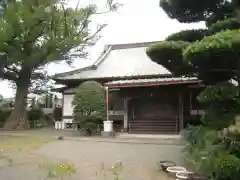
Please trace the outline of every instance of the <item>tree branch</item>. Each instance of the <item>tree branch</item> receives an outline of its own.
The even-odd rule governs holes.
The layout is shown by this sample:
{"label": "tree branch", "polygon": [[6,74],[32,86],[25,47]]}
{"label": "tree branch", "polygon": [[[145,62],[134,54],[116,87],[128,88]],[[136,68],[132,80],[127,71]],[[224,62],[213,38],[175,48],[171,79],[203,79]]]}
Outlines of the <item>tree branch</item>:
{"label": "tree branch", "polygon": [[5,66],[3,67],[7,69],[7,70],[17,74],[19,73],[19,70],[15,67],[11,67]]}
{"label": "tree branch", "polygon": [[98,12],[94,13],[94,15],[103,14],[105,14],[111,12],[117,11],[119,7],[120,7],[124,4],[116,3],[113,1],[115,0],[107,0],[107,2],[108,10],[103,12]]}
{"label": "tree branch", "polygon": [[100,31],[105,27],[106,27],[105,23],[104,25],[102,25],[97,29],[95,33],[85,39],[85,42],[87,42],[97,36],[97,33],[98,35]]}
{"label": "tree branch", "polygon": [[[96,12],[92,14],[95,15],[104,14],[118,10],[118,8],[122,6],[123,4],[118,3],[114,3],[114,0],[107,0],[107,6],[108,10],[106,11],[100,12]],[[78,0],[77,4],[75,8],[75,10],[77,10],[80,4],[80,0]]]}
{"label": "tree branch", "polygon": [[7,69],[3,68],[4,69],[0,70],[0,78],[5,79],[16,82],[18,78],[16,73],[7,71],[4,71]]}
{"label": "tree branch", "polygon": [[67,16],[65,8],[62,2],[61,5],[63,10],[64,18],[64,37],[67,37],[68,31],[67,20]]}
{"label": "tree branch", "polygon": [[[42,28],[38,33],[34,34],[33,38],[26,39],[25,43],[24,41],[23,43],[24,51],[27,53],[25,54],[30,54],[32,50],[32,46],[34,42],[35,43],[38,38],[43,34],[44,30],[44,28]],[[29,34],[31,34],[33,29],[36,27],[40,27],[40,23],[41,24],[46,20],[43,18],[39,19],[38,20],[32,27],[31,27],[29,32],[31,33],[27,33],[26,37],[33,37]]]}

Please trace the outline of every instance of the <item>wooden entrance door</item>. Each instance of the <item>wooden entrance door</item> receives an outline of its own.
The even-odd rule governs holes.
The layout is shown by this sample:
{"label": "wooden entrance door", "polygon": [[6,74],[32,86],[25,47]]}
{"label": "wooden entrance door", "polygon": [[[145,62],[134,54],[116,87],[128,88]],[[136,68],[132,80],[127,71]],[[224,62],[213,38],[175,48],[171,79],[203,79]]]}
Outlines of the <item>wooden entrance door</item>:
{"label": "wooden entrance door", "polygon": [[131,111],[132,113],[130,118],[129,127],[129,132],[134,133],[146,133],[169,134],[173,134],[178,133],[179,129],[178,124],[179,120],[178,115],[178,101],[177,97],[173,96],[161,96],[163,97],[155,98],[157,97],[150,98],[134,99],[131,104],[132,104]]}

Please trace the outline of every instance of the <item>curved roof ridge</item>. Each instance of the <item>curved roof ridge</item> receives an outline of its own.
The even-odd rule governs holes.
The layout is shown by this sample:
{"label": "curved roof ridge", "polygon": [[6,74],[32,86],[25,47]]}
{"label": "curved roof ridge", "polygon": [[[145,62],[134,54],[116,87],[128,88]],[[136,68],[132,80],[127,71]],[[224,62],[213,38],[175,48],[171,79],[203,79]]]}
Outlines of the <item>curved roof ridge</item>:
{"label": "curved roof ridge", "polygon": [[113,50],[118,49],[134,48],[145,47],[149,45],[151,45],[155,43],[159,42],[161,41],[148,41],[144,42],[139,42],[131,43],[115,44],[108,44],[108,46],[111,46]]}
{"label": "curved roof ridge", "polygon": [[96,61],[92,64],[82,68],[80,68],[73,70],[61,73],[56,73],[58,74],[53,75],[53,78],[60,77],[67,75],[72,75],[80,72],[86,70],[88,70],[97,68],[98,65],[104,60],[111,50],[111,46],[107,46],[109,45],[105,46],[104,50],[103,51],[99,56]]}
{"label": "curved roof ridge", "polygon": [[105,60],[105,59],[108,55],[112,49],[112,46],[106,45],[103,51],[99,56],[96,61],[95,61],[93,65],[97,67],[101,62]]}

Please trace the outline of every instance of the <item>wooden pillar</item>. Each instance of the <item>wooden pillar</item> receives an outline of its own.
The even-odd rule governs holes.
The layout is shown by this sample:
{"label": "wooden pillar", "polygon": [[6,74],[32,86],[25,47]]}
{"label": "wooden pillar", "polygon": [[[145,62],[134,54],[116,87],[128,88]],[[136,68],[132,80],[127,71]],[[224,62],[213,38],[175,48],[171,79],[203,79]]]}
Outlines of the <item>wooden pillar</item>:
{"label": "wooden pillar", "polygon": [[108,122],[109,120],[109,96],[108,87],[105,87],[106,93],[106,116]]}
{"label": "wooden pillar", "polygon": [[128,128],[128,99],[126,96],[124,99],[124,124],[123,122],[124,126],[124,132],[127,132]]}
{"label": "wooden pillar", "polygon": [[184,107],[183,98],[183,94],[181,93],[179,93],[179,129],[180,131],[183,130],[184,126]]}

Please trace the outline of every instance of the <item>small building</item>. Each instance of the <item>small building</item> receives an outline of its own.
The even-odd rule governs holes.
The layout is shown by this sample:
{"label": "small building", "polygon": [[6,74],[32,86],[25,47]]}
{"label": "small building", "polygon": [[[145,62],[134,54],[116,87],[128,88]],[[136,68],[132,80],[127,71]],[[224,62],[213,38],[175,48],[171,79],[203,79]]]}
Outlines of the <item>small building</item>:
{"label": "small building", "polygon": [[119,44],[107,45],[104,51],[93,65],[72,71],[55,75],[53,79],[58,82],[67,86],[62,90],[63,96],[63,121],[70,122],[73,120],[71,103],[75,92],[75,88],[81,83],[88,80],[94,80],[100,83],[108,89],[109,93],[109,119],[114,120],[114,127],[115,131],[123,131],[131,133],[138,133],[177,134],[184,128],[185,124],[195,122],[203,112],[196,101],[196,97],[203,87],[198,79],[194,77],[174,77],[167,69],[151,60],[146,53],[146,48],[155,42],[145,42],[143,43]]}

